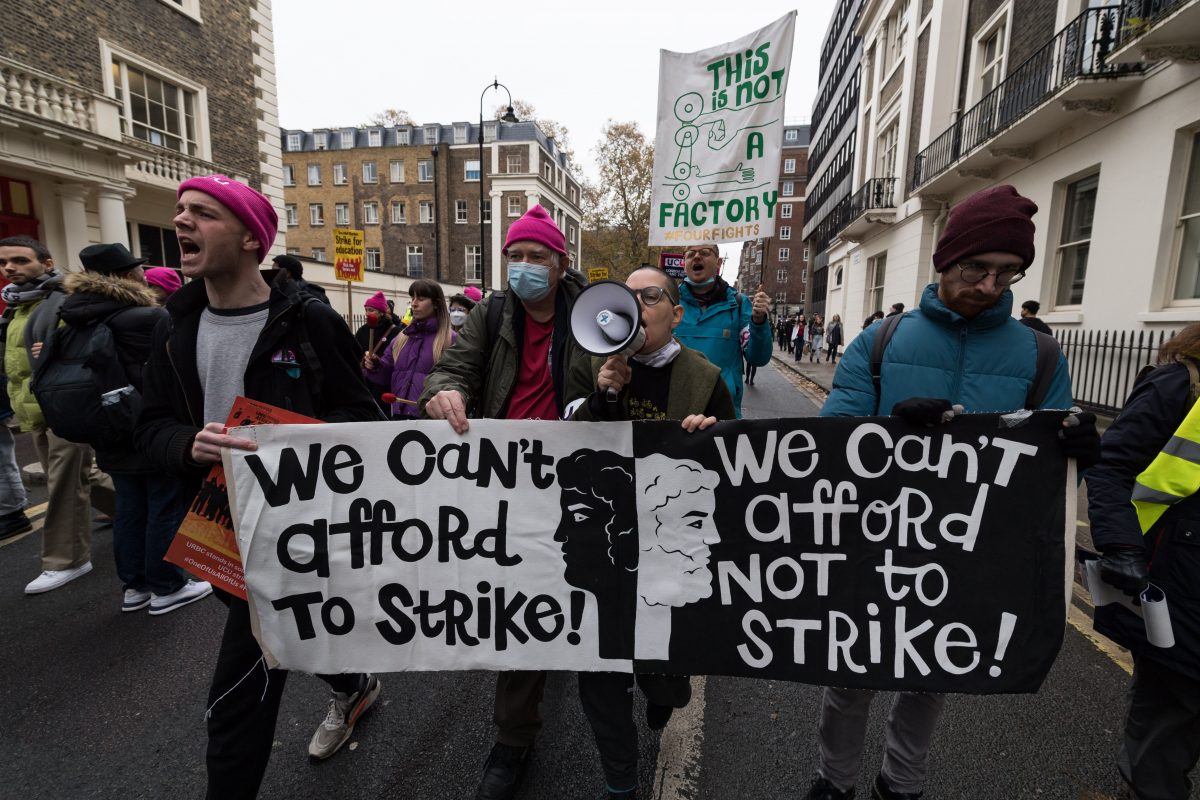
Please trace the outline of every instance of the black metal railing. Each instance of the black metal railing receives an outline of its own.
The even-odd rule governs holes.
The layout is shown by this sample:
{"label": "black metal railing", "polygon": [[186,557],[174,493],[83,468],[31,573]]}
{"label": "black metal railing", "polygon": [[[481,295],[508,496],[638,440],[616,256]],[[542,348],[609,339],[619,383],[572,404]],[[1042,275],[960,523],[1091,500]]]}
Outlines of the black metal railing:
{"label": "black metal railing", "polygon": [[1125,0],[1120,9],[1120,24],[1117,31],[1118,43],[1122,45],[1143,35],[1153,28],[1154,24],[1191,0]]}
{"label": "black metal railing", "polygon": [[913,190],[942,174],[961,159],[1012,126],[1045,101],[1079,78],[1109,79],[1144,71],[1144,64],[1109,64],[1106,57],[1116,47],[1118,22],[1122,11],[1121,7],[1089,8],[1069,23],[1041,48],[1010,72],[1004,80],[915,157],[910,182]]}
{"label": "black metal railing", "polygon": [[1175,330],[1156,330],[1121,331],[1111,330],[1060,330],[1055,333],[1069,365],[1075,402],[1081,406],[1101,413],[1116,414],[1122,408],[1142,367],[1156,362],[1157,352],[1163,343],[1176,334]]}
{"label": "black metal railing", "polygon": [[868,211],[876,209],[892,209],[896,207],[895,199],[896,177],[884,177],[870,179],[865,183],[851,196],[851,200],[847,224]]}

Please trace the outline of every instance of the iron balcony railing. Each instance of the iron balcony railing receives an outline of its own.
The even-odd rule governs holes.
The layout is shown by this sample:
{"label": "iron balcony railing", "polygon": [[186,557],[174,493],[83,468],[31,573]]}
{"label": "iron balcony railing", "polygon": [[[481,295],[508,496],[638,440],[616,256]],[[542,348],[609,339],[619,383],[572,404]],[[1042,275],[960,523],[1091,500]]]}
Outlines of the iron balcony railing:
{"label": "iron balcony railing", "polygon": [[1002,82],[963,115],[947,130],[915,157],[909,188],[914,190],[942,174],[961,159],[1012,126],[1048,99],[1079,78],[1114,78],[1143,71],[1144,64],[1108,64],[1106,58],[1117,45],[1117,30],[1122,7],[1089,8],[1069,23],[1041,48],[1010,72]]}
{"label": "iron balcony railing", "polygon": [[865,183],[852,195],[848,215],[842,227],[868,211],[878,209],[892,209],[896,207],[895,199],[896,177],[884,177],[870,179]]}
{"label": "iron balcony railing", "polygon": [[1146,365],[1155,363],[1159,348],[1177,332],[1173,330],[1148,331],[1082,330],[1062,330],[1055,332],[1062,350],[1068,361],[1075,401],[1078,405],[1098,412],[1115,415],[1119,413],[1132,389],[1139,371]]}
{"label": "iron balcony railing", "polygon": [[1153,28],[1155,23],[1174,12],[1178,8],[1186,4],[1191,0],[1125,0],[1120,9],[1120,24],[1117,31],[1119,44],[1123,45],[1143,35]]}

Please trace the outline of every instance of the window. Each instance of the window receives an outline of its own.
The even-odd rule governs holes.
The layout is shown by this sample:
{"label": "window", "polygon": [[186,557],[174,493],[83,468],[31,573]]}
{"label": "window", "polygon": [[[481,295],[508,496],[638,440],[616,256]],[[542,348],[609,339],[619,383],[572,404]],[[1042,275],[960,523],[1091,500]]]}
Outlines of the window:
{"label": "window", "polygon": [[377,176],[376,161],[364,161],[362,164],[362,178],[364,184],[372,184],[377,183]]}
{"label": "window", "polygon": [[480,282],[482,279],[482,265],[481,254],[479,245],[468,245],[465,249],[465,282]]}
{"label": "window", "polygon": [[491,200],[489,199],[482,202],[482,206],[481,223],[491,223]]}
{"label": "window", "polygon": [[333,164],[333,183],[336,185],[344,185],[348,182],[346,165],[343,163]]}
{"label": "window", "polygon": [[510,217],[517,217],[521,216],[521,210],[520,197],[516,196],[510,196],[507,200],[507,215]]}
{"label": "window", "polygon": [[888,126],[878,138],[877,159],[877,169],[875,177],[884,178],[895,177],[897,148],[899,125],[898,118]]}
{"label": "window", "polygon": [[434,223],[433,202],[431,201],[420,201],[419,206],[420,223],[425,224]]}
{"label": "window", "polygon": [[483,128],[483,139],[485,143],[495,142],[498,122],[494,120],[490,121],[485,121]]}
{"label": "window", "polygon": [[285,205],[287,225],[291,227],[299,225],[298,218],[298,209],[297,204],[290,203]]}
{"label": "window", "polygon": [[403,183],[405,179],[404,172],[404,160],[391,160],[389,163],[389,179],[391,183]]}
{"label": "window", "polygon": [[1176,300],[1200,300],[1200,133],[1196,133],[1192,139],[1186,187],[1177,227],[1180,238],[1174,296]]}
{"label": "window", "polygon": [[875,310],[883,308],[883,295],[886,276],[886,264],[887,256],[886,252],[868,259],[866,302],[865,314],[872,314]]}
{"label": "window", "polygon": [[317,150],[326,150],[328,143],[328,134],[324,132],[314,133],[314,148]]}
{"label": "window", "polygon": [[368,146],[373,147],[380,147],[382,144],[382,133],[379,129],[368,130]]}
{"label": "window", "polygon": [[789,129],[785,131],[785,141],[789,142],[793,142],[798,141],[798,131],[795,129]]}
{"label": "window", "polygon": [[363,224],[376,225],[380,224],[379,213],[379,206],[378,202],[372,201],[363,203]]}
{"label": "window", "polygon": [[313,260],[321,261],[325,261],[325,254],[326,252],[324,248],[313,248],[311,252]]}
{"label": "window", "polygon": [[151,144],[191,155],[205,155],[200,152],[197,116],[200,111],[200,92],[165,78],[114,55],[111,64],[114,97],[122,108],[121,128],[123,133]]}
{"label": "window", "polygon": [[310,164],[308,167],[308,185],[313,186],[317,186],[321,185],[320,166],[315,164]]}
{"label": "window", "polygon": [[805,263],[809,261],[809,247],[805,246],[802,253],[802,259]]}
{"label": "window", "polygon": [[396,141],[397,145],[409,145],[411,140],[411,134],[410,129],[404,129],[396,130]]}
{"label": "window", "polygon": [[433,182],[433,164],[432,160],[418,160],[418,180],[421,182]]}
{"label": "window", "polygon": [[391,210],[391,222],[394,224],[406,224],[406,216],[405,203],[401,202],[392,202],[390,206]]}
{"label": "window", "polygon": [[796,166],[796,159],[792,158],[789,158],[784,160],[784,168],[783,170],[785,174],[794,174]]}
{"label": "window", "polygon": [[346,227],[350,225],[349,214],[349,205],[346,203],[335,203],[335,225],[342,227]]}
{"label": "window", "polygon": [[301,150],[302,146],[302,134],[296,133],[289,133],[287,136],[287,150],[292,152]]}
{"label": "window", "polygon": [[570,202],[573,204],[577,203],[578,194],[578,190],[575,186],[571,186],[570,191]]}
{"label": "window", "polygon": [[520,154],[511,154],[506,157],[506,173],[519,173],[523,171],[522,158]]}
{"label": "window", "polygon": [[780,304],[781,305],[786,303],[786,291],[780,291],[776,293],[775,300],[776,304]]}
{"label": "window", "polygon": [[323,205],[319,203],[310,204],[310,225],[315,226],[319,226],[324,225]]}
{"label": "window", "polygon": [[454,144],[465,144],[467,141],[467,127],[464,125],[459,125],[454,127]]}
{"label": "window", "polygon": [[288,247],[286,250],[287,255],[298,256],[301,254],[300,248],[292,247]]}
{"label": "window", "polygon": [[1082,303],[1099,177],[1097,173],[1067,185],[1060,240],[1056,255],[1058,279],[1056,297],[1056,305],[1077,305]]}
{"label": "window", "polygon": [[352,130],[346,130],[341,132],[340,137],[340,145],[342,149],[352,149],[355,145],[355,132]]}
{"label": "window", "polygon": [[549,182],[552,178],[552,168],[550,164],[546,163],[543,170],[545,179]]}
{"label": "window", "polygon": [[380,248],[365,248],[365,269],[372,271],[382,271],[381,252]]}
{"label": "window", "polygon": [[843,283],[843,267],[838,267],[835,272],[835,288],[840,288]]}
{"label": "window", "polygon": [[480,161],[476,159],[466,161],[464,169],[464,181],[471,182],[475,182],[479,181],[481,177],[480,168]]}
{"label": "window", "polygon": [[794,181],[784,181],[782,187],[782,195],[786,197],[794,196]]}
{"label": "window", "polygon": [[788,271],[782,268],[777,270],[776,281],[778,283],[786,283],[788,278]]}
{"label": "window", "polygon": [[882,42],[885,74],[890,72],[897,62],[903,57],[907,36],[907,13],[909,2],[905,0],[900,6],[896,13],[890,16],[885,23],[885,28],[881,36]]}
{"label": "window", "polygon": [[423,251],[421,246],[415,246],[411,245],[407,247],[407,272],[410,277],[421,277],[423,274]]}
{"label": "window", "polygon": [[575,226],[568,226],[568,241],[573,244],[575,243],[576,234],[576,230]]}
{"label": "window", "polygon": [[466,200],[456,200],[455,205],[455,220],[456,224],[466,224],[468,221],[468,204]]}
{"label": "window", "polygon": [[999,20],[976,40],[976,68],[978,91],[977,100],[987,95],[1000,83],[1004,75],[1004,63],[1006,51],[1006,36],[1005,17],[1001,16]]}
{"label": "window", "polygon": [[792,204],[788,203],[789,204],[782,204],[780,216],[784,219],[788,219],[792,218]]}
{"label": "window", "polygon": [[782,240],[790,240],[791,234],[791,230],[790,226],[781,226],[779,233],[779,238]]}
{"label": "window", "polygon": [[434,125],[424,127],[424,140],[426,144],[436,144],[438,141],[438,137],[439,127]]}
{"label": "window", "polygon": [[295,186],[295,173],[294,166],[286,163],[283,167],[283,186]]}
{"label": "window", "polygon": [[777,252],[777,256],[778,260],[782,262],[790,260],[790,248],[786,247],[780,247]]}

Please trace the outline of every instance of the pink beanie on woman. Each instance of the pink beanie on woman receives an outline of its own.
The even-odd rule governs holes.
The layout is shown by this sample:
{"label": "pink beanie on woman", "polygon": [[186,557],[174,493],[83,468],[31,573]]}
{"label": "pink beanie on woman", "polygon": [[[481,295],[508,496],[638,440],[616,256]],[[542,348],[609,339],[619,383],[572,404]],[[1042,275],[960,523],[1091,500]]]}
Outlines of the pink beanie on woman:
{"label": "pink beanie on woman", "polygon": [[374,309],[385,314],[389,311],[385,296],[380,290],[373,295],[364,302],[364,307]]}

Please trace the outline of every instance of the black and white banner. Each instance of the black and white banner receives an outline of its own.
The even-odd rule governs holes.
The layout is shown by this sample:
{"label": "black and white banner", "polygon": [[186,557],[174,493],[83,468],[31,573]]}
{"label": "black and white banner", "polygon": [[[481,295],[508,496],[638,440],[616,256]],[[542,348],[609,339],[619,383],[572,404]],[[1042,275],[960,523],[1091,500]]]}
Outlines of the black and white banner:
{"label": "black and white banner", "polygon": [[259,449],[226,453],[231,501],[260,643],[281,666],[315,672],[530,668],[738,675],[851,687],[984,693],[1036,691],[1062,644],[1074,527],[1074,477],[1055,440],[1062,413],[968,415],[941,427],[918,429],[894,419],[791,419],[724,423],[689,435],[675,423],[578,423],[475,420],[464,437],[442,422],[269,426],[249,430]]}

